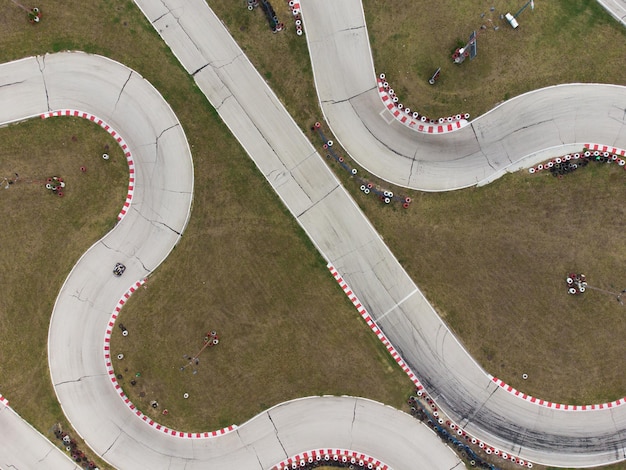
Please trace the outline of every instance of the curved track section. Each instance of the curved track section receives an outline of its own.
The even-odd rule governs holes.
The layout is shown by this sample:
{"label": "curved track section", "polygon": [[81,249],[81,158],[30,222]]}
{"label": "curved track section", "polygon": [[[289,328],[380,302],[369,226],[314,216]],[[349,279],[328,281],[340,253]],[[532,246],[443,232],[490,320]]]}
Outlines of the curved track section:
{"label": "curved track section", "polygon": [[[371,171],[396,184],[427,190],[448,190],[490,181],[504,173],[571,150],[580,150],[584,141],[595,141],[622,148],[626,142],[626,87],[606,85],[563,85],[540,90],[512,99],[472,122],[470,126],[447,135],[427,136],[416,134],[392,121],[390,125],[379,114],[385,110],[379,99],[362,7],[360,1],[304,0],[301,5],[321,105],[336,137],[353,156]],[[515,397],[496,385],[465,351],[421,295],[380,281],[392,298],[382,302],[372,294],[372,276],[381,279],[378,267],[372,263],[370,276],[350,275],[352,269],[335,264],[364,303],[371,315],[441,407],[469,433],[526,460],[555,465],[590,466],[624,459],[626,442],[626,407],[586,411],[565,411],[561,409],[548,409]]]}
{"label": "curved track section", "polygon": [[[165,433],[148,424],[127,406],[112,383],[102,347],[112,312],[117,312],[119,298],[125,298],[129,284],[136,288],[135,279],[143,279],[159,265],[177,243],[188,221],[193,189],[193,170],[190,151],[181,126],[172,111],[155,89],[139,75],[121,64],[102,57],[78,53],[63,53],[31,58],[0,65],[0,125],[46,114],[57,109],[77,109],[96,116],[121,133],[125,143],[132,152],[135,174],[132,204],[116,227],[86,252],[76,264],[60,291],[52,316],[49,335],[49,363],[53,385],[65,413],[76,430],[96,453],[117,468],[185,469],[232,468],[265,470],[309,449],[345,449],[384,461],[392,469],[410,468],[418,461],[427,468],[449,469],[460,463],[455,455],[426,427],[407,414],[368,400],[349,397],[316,397],[283,403],[261,414],[233,431],[215,438]],[[0,466],[76,468],[59,450],[14,413],[3,398],[0,408],[0,420],[5,437],[0,445]],[[114,277],[111,270],[116,262],[123,262],[128,267],[121,278]]]}
{"label": "curved track section", "polygon": [[[140,7],[221,116],[318,249],[353,290],[373,319],[443,410],[468,433],[523,460],[554,465],[583,467],[624,460],[626,440],[626,408],[573,412],[541,407],[515,397],[494,383],[453,336],[326,165],[258,73],[203,0],[162,0],[160,5],[146,0],[135,0]],[[538,91],[512,100],[458,132],[435,136],[420,136],[398,123],[384,124],[385,133],[372,132],[382,121],[378,113],[384,109],[378,96],[361,4],[355,0],[304,0],[301,4],[307,30],[316,81],[325,113],[339,138],[356,155],[383,170],[389,169],[395,182],[418,180],[430,190],[451,189],[489,181],[516,165],[522,166],[546,159],[552,153],[580,149],[576,142],[593,141],[623,148],[626,95],[624,87],[587,85],[561,86]],[[428,157],[424,161],[414,158],[417,151]]]}
{"label": "curved track section", "polygon": [[[473,121],[467,126],[447,135],[427,135],[417,134],[392,118],[392,114],[380,100],[365,21],[360,0],[335,1],[329,0],[304,0],[301,5],[318,94],[323,112],[336,138],[353,158],[367,170],[390,182],[404,187],[429,191],[451,190],[490,182],[508,171],[514,171],[569,151],[564,146],[591,140],[622,148],[626,145],[624,110],[626,106],[626,87],[582,84],[561,85],[535,91],[513,98]],[[578,145],[570,151],[581,150]]]}

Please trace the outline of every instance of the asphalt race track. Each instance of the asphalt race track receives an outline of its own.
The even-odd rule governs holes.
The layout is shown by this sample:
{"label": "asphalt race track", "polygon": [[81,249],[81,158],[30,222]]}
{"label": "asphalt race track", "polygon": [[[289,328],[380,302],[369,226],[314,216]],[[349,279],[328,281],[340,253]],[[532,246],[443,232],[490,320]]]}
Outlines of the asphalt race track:
{"label": "asphalt race track", "polygon": [[[539,90],[511,99],[453,133],[442,135],[419,134],[394,119],[383,119],[381,115],[391,116],[379,97],[365,20],[360,1],[303,0],[302,10],[319,100],[326,119],[336,138],[353,158],[362,166],[383,179],[398,185],[420,190],[433,191],[449,190],[488,183],[508,171],[514,171],[567,152],[563,145],[580,144],[589,141],[624,148],[626,144],[624,129],[624,110],[626,106],[626,88],[609,85],[588,85],[584,84],[562,85]],[[571,148],[580,150],[580,145]]]}
{"label": "asphalt race track", "polygon": [[[52,316],[49,338],[49,364],[54,387],[67,418],[95,452],[117,468],[222,468],[266,469],[291,456],[315,448],[346,448],[374,456],[393,468],[453,468],[460,462],[426,427],[407,415],[371,401],[347,397],[322,397],[297,400],[276,406],[218,438],[173,437],[146,424],[127,407],[115,391],[106,368],[102,346],[111,313],[131,284],[148,276],[172,250],[187,225],[193,192],[193,168],[186,138],[174,114],[155,89],[136,73],[110,59],[78,53],[61,53],[0,65],[0,124],[10,123],[59,109],[76,109],[97,116],[118,131],[133,152],[135,169],[133,203],[117,227],[89,249],[72,270],[60,292]],[[551,408],[517,398],[494,383],[452,335],[275,96],[203,0],[135,1],[182,63],[325,258],[334,265],[440,407],[469,434],[523,460],[554,465],[584,467],[626,459],[626,405],[583,411]],[[541,90],[512,99],[454,133],[436,136],[420,135],[399,124],[381,118],[384,108],[378,94],[360,1],[303,0],[302,8],[318,93],[327,122],[346,149],[367,169],[397,184],[429,190],[445,190],[488,182],[504,173],[565,152],[588,141],[626,148],[626,88],[606,85],[567,85]],[[33,468],[77,468],[12,410],[0,404],[0,422],[12,437],[0,443],[0,467]],[[123,278],[113,277],[111,269],[119,260],[128,266]]]}
{"label": "asphalt race track", "polygon": [[[190,150],[180,124],[167,104],[153,87],[135,72],[120,64],[105,58],[81,53],[61,53],[25,59],[0,65],[0,122],[4,124],[42,115],[52,110],[71,109],[88,113],[115,129],[133,156],[134,184],[132,205],[115,228],[86,252],[75,266],[62,287],[54,307],[49,334],[49,364],[54,387],[65,414],[79,433],[96,453],[117,468],[221,468],[266,469],[291,456],[312,449],[347,449],[371,454],[392,468],[407,468],[417,461],[429,468],[449,469],[458,464],[458,459],[429,429],[407,414],[365,399],[346,397],[320,397],[296,400],[278,405],[239,427],[216,438],[174,436],[145,423],[119,397],[105,365],[103,346],[111,315],[133,280],[144,278],[158,266],[176,244],[188,221],[193,191],[193,169]],[[0,442],[0,468],[75,469],[75,464],[3,402],[0,406],[0,423],[4,434]],[[121,278],[112,275],[115,262],[122,262],[128,267]]]}

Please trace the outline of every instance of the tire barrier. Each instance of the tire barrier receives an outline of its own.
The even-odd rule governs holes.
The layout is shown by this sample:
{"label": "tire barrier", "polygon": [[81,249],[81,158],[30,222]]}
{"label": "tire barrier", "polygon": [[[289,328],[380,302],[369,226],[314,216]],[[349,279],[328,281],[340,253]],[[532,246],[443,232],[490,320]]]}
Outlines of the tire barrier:
{"label": "tire barrier", "polygon": [[89,469],[93,469],[97,468],[96,463],[82,450],[78,446],[77,442],[67,433],[63,431],[62,426],[58,424],[53,427],[54,436],[61,441],[62,445],[70,455],[72,460],[77,463],[77,468]]}
{"label": "tire barrier", "polygon": [[365,454],[345,449],[336,449],[325,448],[311,450],[295,455],[280,462],[271,467],[271,470],[277,470],[300,469],[309,470],[323,466],[329,466],[341,468],[377,470],[392,470],[388,465],[375,458]]}
{"label": "tire barrier", "polygon": [[269,0],[247,0],[247,8],[251,11],[255,8],[260,5],[265,15],[268,22],[269,26],[273,33],[276,33],[284,29],[284,24],[278,20],[278,18]]}
{"label": "tire barrier", "polygon": [[587,165],[592,162],[601,163],[616,163],[622,167],[626,166],[626,160],[623,159],[626,157],[626,150],[613,147],[609,147],[598,144],[585,144],[581,152],[572,154],[567,154],[561,157],[557,157],[542,164],[529,168],[529,173],[534,174],[545,169],[549,170],[554,177],[563,178],[563,176]]}
{"label": "tire barrier", "polygon": [[302,36],[304,32],[303,27],[303,23],[301,15],[300,16],[301,10],[301,6],[299,1],[291,0],[287,2],[290,9],[292,13],[292,16],[294,20],[296,33],[298,36]]}
{"label": "tire barrier", "polygon": [[392,191],[386,190],[361,177],[357,176],[358,170],[352,167],[346,162],[344,157],[336,153],[333,148],[333,140],[327,139],[322,129],[321,122],[318,121],[309,129],[313,132],[317,133],[322,143],[323,149],[327,152],[326,159],[332,159],[353,177],[355,178],[361,191],[366,195],[372,193],[377,196],[385,204],[389,204],[392,202],[397,202],[402,205],[402,208],[407,209],[411,206],[412,199],[407,196],[394,195]]}
{"label": "tire barrier", "polygon": [[63,197],[64,195],[63,189],[65,188],[65,183],[62,177],[53,176],[48,178],[46,183],[45,188],[49,190],[53,194],[55,194],[60,197]]}
{"label": "tire barrier", "polygon": [[[483,469],[497,470],[497,467],[483,459],[480,454],[481,451],[488,455],[499,455],[502,459],[509,460],[514,463],[531,468],[532,464],[507,453],[486,445],[476,438],[471,436],[461,429],[454,423],[450,421],[445,421],[440,417],[440,413],[431,399],[427,397],[424,398],[425,404],[417,396],[410,396],[408,400],[411,415],[415,418],[420,420],[433,430],[442,440],[457,453],[459,457],[471,466]],[[476,446],[479,450],[473,451]]]}
{"label": "tire barrier", "polygon": [[[63,116],[78,117],[89,120],[97,124],[110,134],[117,142],[124,153],[129,169],[129,179],[127,196],[122,208],[117,217],[118,221],[122,220],[128,212],[133,198],[135,183],[135,169],[133,156],[128,146],[122,137],[110,126],[105,122],[94,115],[77,110],[69,109],[63,109],[45,113],[41,115],[42,120],[52,117]],[[106,153],[102,155],[103,159],[108,160],[110,156]]]}
{"label": "tire barrier", "polygon": [[380,73],[377,79],[379,95],[384,105],[395,118],[403,124],[412,129],[418,132],[429,133],[444,133],[451,132],[467,125],[470,117],[469,113],[461,113],[454,115],[432,119],[400,103],[398,98],[389,83],[384,73]]}
{"label": "tire barrier", "polygon": [[573,295],[580,294],[585,292],[587,286],[586,277],[584,274],[573,273],[569,273],[566,279],[566,284],[569,294]]}

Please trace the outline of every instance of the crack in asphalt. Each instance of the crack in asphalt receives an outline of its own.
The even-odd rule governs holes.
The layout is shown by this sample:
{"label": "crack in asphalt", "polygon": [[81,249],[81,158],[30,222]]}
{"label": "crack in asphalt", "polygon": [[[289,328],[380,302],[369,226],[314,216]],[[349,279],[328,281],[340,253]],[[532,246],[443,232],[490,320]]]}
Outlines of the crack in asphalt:
{"label": "crack in asphalt", "polygon": [[151,274],[152,270],[148,269],[141,260],[138,256],[133,257],[140,263],[144,270]]}
{"label": "crack in asphalt", "polygon": [[55,383],[54,386],[57,387],[66,384],[71,383],[75,383],[80,382],[84,379],[88,379],[89,378],[105,376],[107,374],[97,374],[93,375],[88,375],[82,376],[77,379],[62,381],[64,382]]}
{"label": "crack in asphalt", "polygon": [[151,21],[151,25],[152,23],[153,25],[158,21],[168,14],[172,13],[168,10],[168,12],[164,13],[155,19],[156,20]]}
{"label": "crack in asphalt", "polygon": [[360,25],[362,26],[358,26],[347,28],[340,30],[336,31],[339,32],[351,31],[363,29],[365,28],[365,25]]}
{"label": "crack in asphalt", "polygon": [[[45,55],[43,56],[36,56],[36,58],[40,72],[41,73],[44,86],[44,88],[46,95],[47,107],[48,111],[51,111],[49,100],[49,95],[47,87],[47,85],[44,72],[45,70]],[[39,59],[39,58],[41,57],[41,63]]]}
{"label": "crack in asphalt", "polygon": [[14,82],[1,85],[0,84],[0,88],[14,85],[24,83],[25,81],[26,80],[21,80],[23,81]]}
{"label": "crack in asphalt", "polygon": [[350,435],[351,437],[350,444],[350,448],[352,448],[353,441],[352,436],[354,425],[356,418],[356,412],[357,400],[354,400],[353,415],[351,425]]}
{"label": "crack in asphalt", "polygon": [[356,94],[352,96],[338,101],[332,100],[326,100],[322,101],[322,104],[338,104],[343,103],[347,101],[349,101],[371,91],[376,89],[376,87],[374,86],[370,88]]}
{"label": "crack in asphalt", "polygon": [[115,252],[115,253],[119,253],[124,254],[123,252],[108,245],[102,240],[99,242],[102,243],[105,248],[106,248]]}
{"label": "crack in asphalt", "polygon": [[55,449],[51,448],[50,448],[46,454],[40,459],[36,462],[39,463],[40,463],[44,461],[50,454]]}
{"label": "crack in asphalt", "polygon": [[103,458],[106,453],[112,448],[120,437],[122,433],[121,428],[118,435],[105,451],[101,454],[99,455]]}
{"label": "crack in asphalt", "polygon": [[510,135],[512,135],[516,133],[527,129],[533,127],[552,121],[554,120],[552,119],[545,119],[547,120],[540,121],[524,126],[521,127],[511,132]]}
{"label": "crack in asphalt", "polygon": [[[180,18],[175,15],[174,10],[170,9],[168,5],[165,4],[165,2],[161,1],[162,4],[168,12],[162,15],[157,19],[159,19],[165,16],[169,13],[176,22],[182,32],[186,35],[189,40],[189,42],[193,45],[200,56],[203,56],[202,52],[199,48],[196,43],[187,33],[187,32],[180,22]],[[160,36],[163,36],[163,29],[159,29],[155,28],[158,32]],[[179,9],[184,12],[184,6],[177,9]],[[153,26],[157,20],[152,22]],[[168,25],[165,26],[167,29]]]}
{"label": "crack in asphalt", "polygon": [[156,146],[156,154],[158,155],[159,140],[163,135],[166,132],[174,128],[179,126],[179,122],[168,127],[161,131],[161,132],[156,138],[155,144]]}
{"label": "crack in asphalt", "polygon": [[477,407],[470,416],[466,417],[464,421],[465,421],[463,428],[465,428],[469,422],[473,420],[473,419],[482,409],[494,394],[498,391],[498,387],[496,387],[489,395],[480,406]]}
{"label": "crack in asphalt", "polygon": [[194,71],[194,72],[190,74],[192,77],[196,77],[194,76],[205,68],[211,64],[209,63],[207,63]]}
{"label": "crack in asphalt", "polygon": [[275,434],[276,437],[278,442],[283,450],[286,459],[289,455],[286,450],[278,435],[278,430],[276,427],[275,423],[274,423],[270,413],[268,411],[267,415],[274,428]]}
{"label": "crack in asphalt", "polygon": [[234,432],[238,437],[241,443],[244,445],[245,449],[250,450],[253,452],[259,464],[259,468],[262,470],[265,468],[261,461],[258,453],[256,449],[253,444],[244,443],[244,440],[243,440],[238,428],[237,427],[234,431]]}
{"label": "crack in asphalt", "polygon": [[[182,236],[182,233],[171,227],[167,224],[163,222],[155,220],[152,220],[141,213],[138,209],[134,208],[135,212],[141,217],[153,225],[161,225],[165,227],[175,233],[179,236]],[[146,268],[147,271],[151,272],[151,270]],[[138,258],[137,259],[141,262]],[[143,267],[143,262],[142,265]]]}
{"label": "crack in asphalt", "polygon": [[413,177],[413,173],[416,162],[418,167],[417,169],[419,170],[418,152],[418,148],[416,148],[416,149],[413,156],[409,173],[409,177],[408,181],[410,184],[410,182]]}
{"label": "crack in asphalt", "polygon": [[118,104],[124,91],[126,86],[131,78],[133,74],[133,71],[130,71],[129,75],[120,90],[116,101],[115,103],[113,112],[115,112]]}
{"label": "crack in asphalt", "polygon": [[[323,196],[309,207],[302,212],[300,214],[296,215],[296,219],[298,219],[316,206],[323,201],[338,188],[339,188],[339,184],[338,184],[331,189]],[[301,187],[299,183],[297,184]]]}
{"label": "crack in asphalt", "polygon": [[92,301],[88,299],[82,298],[80,296],[82,292],[82,290],[80,291],[76,291],[76,293],[71,295],[71,297],[75,298],[79,301],[81,302],[85,302],[92,306],[94,305]]}
{"label": "crack in asphalt", "polygon": [[214,106],[215,110],[219,112],[220,109],[229,98],[234,98],[234,97],[231,92],[230,94],[223,99],[222,100],[218,105]]}
{"label": "crack in asphalt", "polygon": [[53,452],[54,452],[54,449],[48,449],[48,452],[46,452],[46,455],[45,455],[36,462],[39,463],[40,463],[47,459],[49,455]]}
{"label": "crack in asphalt", "polygon": [[232,64],[244,55],[245,54],[242,53],[238,54],[234,57],[228,62],[218,66],[217,65],[213,65],[212,61],[206,65],[210,65],[214,70],[219,70]]}

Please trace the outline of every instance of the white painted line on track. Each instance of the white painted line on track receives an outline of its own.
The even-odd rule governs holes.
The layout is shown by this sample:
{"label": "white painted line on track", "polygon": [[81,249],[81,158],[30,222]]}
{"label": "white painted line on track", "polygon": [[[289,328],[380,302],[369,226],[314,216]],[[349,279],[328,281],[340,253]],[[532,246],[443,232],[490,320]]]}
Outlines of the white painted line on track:
{"label": "white painted line on track", "polygon": [[403,298],[379,317],[375,320],[378,322],[382,320],[384,318],[390,313],[395,310],[403,303],[415,294],[415,293],[419,292],[417,288],[416,287],[413,291]]}

